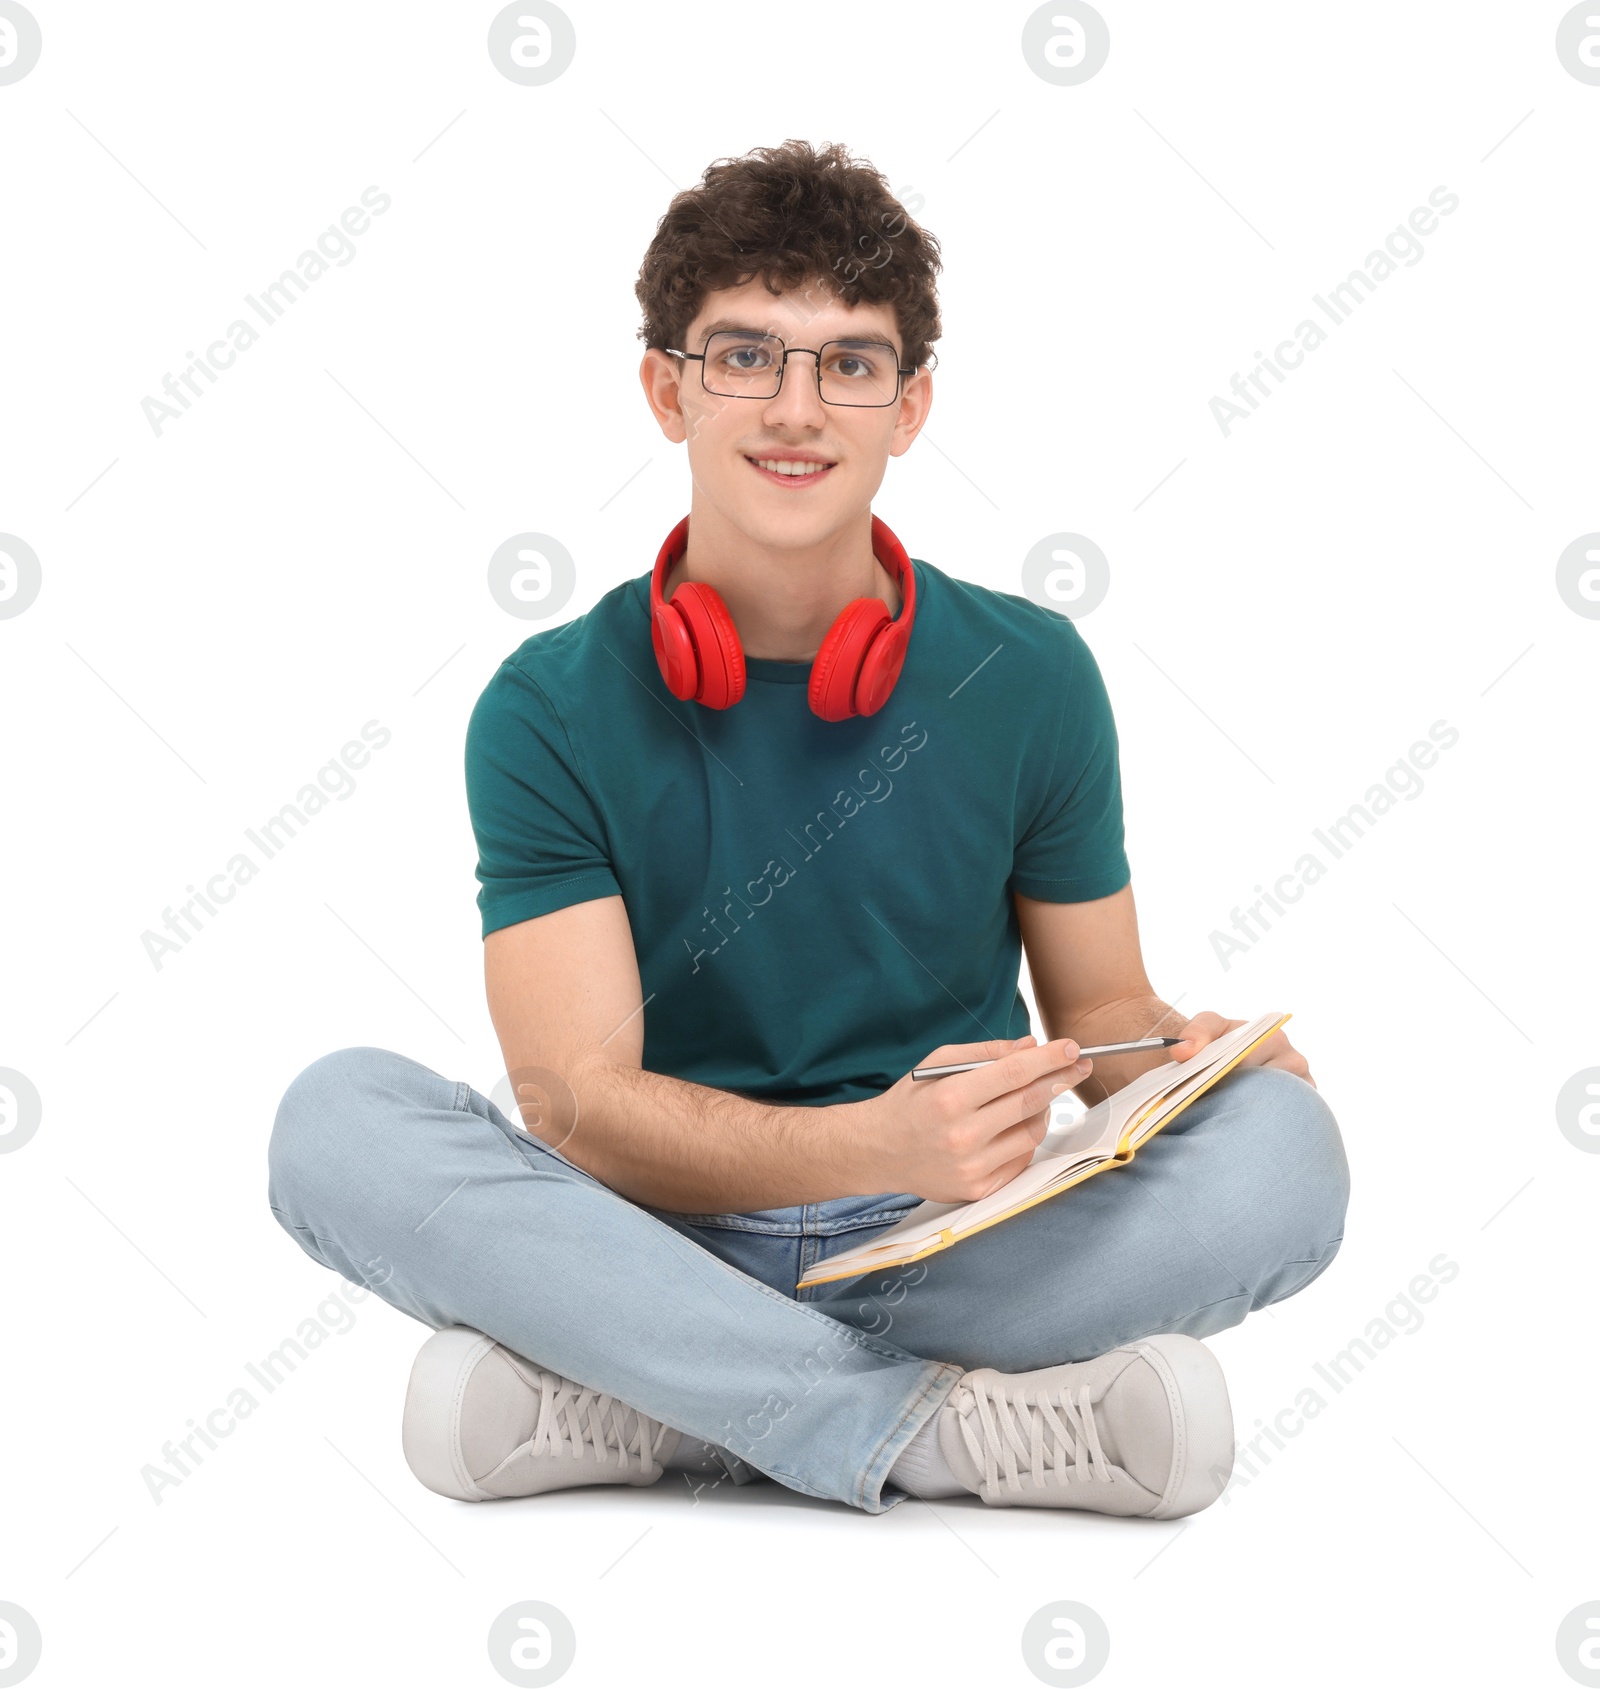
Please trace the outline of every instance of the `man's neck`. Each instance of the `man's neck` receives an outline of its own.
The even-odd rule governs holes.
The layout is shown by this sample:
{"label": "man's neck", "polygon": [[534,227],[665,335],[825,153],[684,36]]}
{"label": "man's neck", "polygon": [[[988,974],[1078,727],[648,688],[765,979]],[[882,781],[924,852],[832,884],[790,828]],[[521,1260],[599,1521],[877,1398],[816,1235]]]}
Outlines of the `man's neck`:
{"label": "man's neck", "polygon": [[747,657],[794,662],[813,661],[827,631],[845,605],[857,597],[882,598],[891,616],[898,615],[902,599],[896,582],[872,553],[869,512],[816,547],[794,550],[765,547],[755,543],[713,509],[696,500],[691,507],[689,544],[670,574],[669,592],[686,579],[712,585],[727,605]]}

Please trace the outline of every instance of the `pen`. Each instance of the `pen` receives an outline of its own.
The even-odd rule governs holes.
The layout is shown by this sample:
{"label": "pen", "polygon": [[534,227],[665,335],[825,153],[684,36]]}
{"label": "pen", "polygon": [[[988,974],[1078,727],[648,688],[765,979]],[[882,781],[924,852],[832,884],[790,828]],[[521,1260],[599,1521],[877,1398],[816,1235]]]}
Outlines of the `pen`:
{"label": "pen", "polygon": [[[1080,1057],[1128,1053],[1171,1047],[1184,1040],[1164,1036],[1081,1048]],[[970,1071],[993,1064],[994,1058],[974,1062],[920,1067],[913,1070],[911,1077],[915,1080],[925,1080]]]}

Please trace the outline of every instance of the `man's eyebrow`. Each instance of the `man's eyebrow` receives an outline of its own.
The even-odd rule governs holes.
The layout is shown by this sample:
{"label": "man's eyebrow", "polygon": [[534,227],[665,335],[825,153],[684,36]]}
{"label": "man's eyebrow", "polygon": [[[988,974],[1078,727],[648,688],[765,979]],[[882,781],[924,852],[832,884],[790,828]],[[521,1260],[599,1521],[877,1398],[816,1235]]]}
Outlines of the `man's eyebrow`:
{"label": "man's eyebrow", "polygon": [[[700,334],[702,350],[712,335],[721,332],[731,332],[757,337],[770,334],[775,338],[783,339],[772,331],[755,327],[729,319],[718,319],[705,327]],[[830,336],[831,341],[853,346],[884,345],[894,350],[892,342],[882,336],[868,335],[846,336]]]}
{"label": "man's eyebrow", "polygon": [[764,329],[730,319],[718,319],[705,327],[701,332],[702,351],[710,337],[719,332],[729,332],[755,337],[769,335],[781,339],[773,330]]}

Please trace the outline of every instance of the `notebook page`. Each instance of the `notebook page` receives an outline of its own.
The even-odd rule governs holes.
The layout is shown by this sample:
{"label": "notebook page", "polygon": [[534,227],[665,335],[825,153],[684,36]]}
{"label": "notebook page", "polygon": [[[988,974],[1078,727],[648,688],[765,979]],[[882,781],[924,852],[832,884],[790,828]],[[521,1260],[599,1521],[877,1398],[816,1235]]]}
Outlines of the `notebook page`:
{"label": "notebook page", "polygon": [[1259,1042],[1287,1020],[1287,1015],[1276,1013],[1263,1016],[1214,1041],[1188,1062],[1172,1066],[1171,1080],[1163,1095],[1153,1105],[1132,1114],[1131,1144],[1135,1148],[1189,1098],[1209,1085],[1217,1071]]}

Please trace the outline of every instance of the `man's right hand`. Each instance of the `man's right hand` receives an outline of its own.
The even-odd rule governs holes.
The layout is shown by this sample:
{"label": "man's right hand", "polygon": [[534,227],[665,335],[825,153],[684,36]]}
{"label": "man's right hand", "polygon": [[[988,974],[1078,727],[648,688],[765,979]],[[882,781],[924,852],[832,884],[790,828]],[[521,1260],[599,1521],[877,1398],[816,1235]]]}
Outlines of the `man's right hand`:
{"label": "man's right hand", "polygon": [[1057,1095],[1088,1077],[1093,1062],[1079,1058],[1077,1043],[1061,1038],[1040,1046],[1031,1034],[1018,1040],[944,1045],[928,1054],[918,1067],[988,1060],[992,1065],[939,1079],[916,1081],[908,1074],[876,1098],[838,1106],[843,1148],[864,1194],[907,1192],[938,1202],[965,1202],[990,1194],[1025,1169],[1049,1127],[1051,1103]]}

